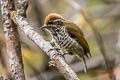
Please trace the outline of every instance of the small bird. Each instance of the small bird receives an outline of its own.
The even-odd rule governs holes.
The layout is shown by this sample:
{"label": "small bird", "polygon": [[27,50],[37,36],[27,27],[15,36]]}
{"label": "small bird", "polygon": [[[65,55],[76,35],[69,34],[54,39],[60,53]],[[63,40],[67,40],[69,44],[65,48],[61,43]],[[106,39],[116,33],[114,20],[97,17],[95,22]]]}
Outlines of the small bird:
{"label": "small bird", "polygon": [[70,21],[64,19],[61,15],[55,13],[50,13],[45,19],[44,21],[44,25],[40,28],[47,30],[50,34],[52,37],[51,43],[54,44],[56,44],[54,45],[65,53],[63,54],[68,54],[75,55],[80,59],[83,61],[84,65],[84,70],[86,73],[87,69],[86,61],[85,59],[90,57],[91,56],[89,46],[87,42],[84,37],[82,30],[74,23]]}

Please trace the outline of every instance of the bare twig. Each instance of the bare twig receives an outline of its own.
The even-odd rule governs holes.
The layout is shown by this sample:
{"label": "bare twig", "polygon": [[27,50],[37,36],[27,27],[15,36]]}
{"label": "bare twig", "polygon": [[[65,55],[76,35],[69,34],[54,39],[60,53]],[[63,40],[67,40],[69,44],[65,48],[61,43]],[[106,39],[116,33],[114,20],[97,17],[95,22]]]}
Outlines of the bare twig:
{"label": "bare twig", "polygon": [[[20,27],[22,31],[24,31],[28,38],[29,38],[37,45],[52,59],[54,59],[56,62],[56,66],[59,70],[65,77],[67,80],[80,80],[77,76],[76,74],[69,66],[64,60],[62,56],[58,56],[57,54],[63,54],[60,50],[59,52],[54,49],[54,47],[52,47],[50,43],[45,41],[41,35],[40,35],[35,31],[34,30],[32,26],[28,23],[27,19],[24,18],[24,16],[26,9],[23,7],[26,7],[24,4],[28,3],[24,0],[18,0],[18,8],[16,16],[13,18],[14,22]],[[23,11],[23,13],[20,12]]]}
{"label": "bare twig", "polygon": [[9,56],[8,58],[10,73],[13,80],[25,80],[24,72],[23,69],[23,65],[21,53],[21,49],[20,45],[19,38],[16,25],[15,25],[11,19],[10,18],[10,13],[14,10],[15,10],[14,6],[13,2],[14,4],[13,0],[1,0],[1,8],[2,18],[4,29],[5,36],[6,40],[7,54]]}

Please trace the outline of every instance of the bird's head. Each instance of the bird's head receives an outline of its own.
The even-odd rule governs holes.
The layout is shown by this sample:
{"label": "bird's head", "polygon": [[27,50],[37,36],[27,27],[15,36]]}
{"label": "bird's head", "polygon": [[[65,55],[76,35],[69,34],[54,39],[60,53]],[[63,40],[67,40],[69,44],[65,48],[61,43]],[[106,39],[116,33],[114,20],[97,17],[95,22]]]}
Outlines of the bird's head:
{"label": "bird's head", "polygon": [[61,25],[62,26],[64,19],[61,15],[55,13],[50,13],[46,18],[45,17],[44,24],[48,26],[55,25],[59,25],[57,26]]}
{"label": "bird's head", "polygon": [[65,25],[64,24],[65,19],[60,15],[55,13],[51,13],[45,18],[44,23],[44,24],[41,28],[41,29],[45,29],[51,32],[57,32],[55,31],[60,29],[58,28],[60,28]]}

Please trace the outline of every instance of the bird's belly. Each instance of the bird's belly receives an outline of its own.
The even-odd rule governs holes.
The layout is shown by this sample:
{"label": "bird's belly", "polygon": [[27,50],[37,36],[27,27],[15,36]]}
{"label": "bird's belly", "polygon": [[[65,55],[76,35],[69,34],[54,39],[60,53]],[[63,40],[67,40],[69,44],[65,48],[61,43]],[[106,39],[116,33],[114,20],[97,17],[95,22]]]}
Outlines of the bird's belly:
{"label": "bird's belly", "polygon": [[55,43],[57,43],[57,44],[60,48],[67,49],[71,48],[73,45],[74,43],[75,45],[75,43],[72,38],[68,37],[70,36],[67,36],[63,35],[65,36],[59,35],[59,37],[55,38]]}
{"label": "bird's belly", "polygon": [[76,55],[83,56],[83,49],[76,40],[72,38],[69,36],[64,36],[66,35],[62,36],[59,35],[59,38],[55,38],[55,42],[57,46],[61,49],[63,49],[61,50],[65,53],[70,53]]}

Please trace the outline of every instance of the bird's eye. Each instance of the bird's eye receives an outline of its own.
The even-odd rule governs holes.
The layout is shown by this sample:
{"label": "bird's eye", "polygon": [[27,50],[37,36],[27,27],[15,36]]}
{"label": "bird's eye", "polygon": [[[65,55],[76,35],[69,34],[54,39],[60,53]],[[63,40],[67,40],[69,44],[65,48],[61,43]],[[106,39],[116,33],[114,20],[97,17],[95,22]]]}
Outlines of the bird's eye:
{"label": "bird's eye", "polygon": [[59,32],[59,29],[56,29],[57,32]]}
{"label": "bird's eye", "polygon": [[49,22],[48,24],[53,24],[53,22]]}
{"label": "bird's eye", "polygon": [[59,21],[58,24],[61,25],[62,23],[63,22]]}
{"label": "bird's eye", "polygon": [[55,22],[56,25],[62,25],[62,22],[60,21]]}
{"label": "bird's eye", "polygon": [[60,23],[56,22],[54,23],[57,25]]}

